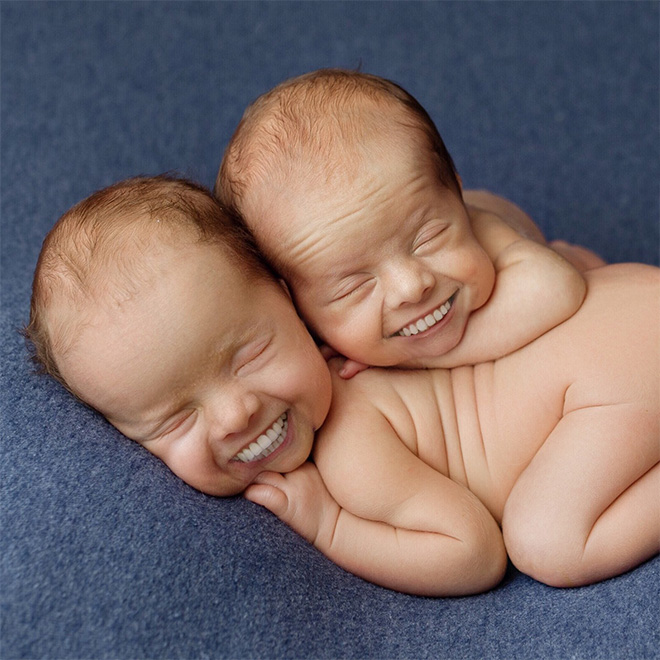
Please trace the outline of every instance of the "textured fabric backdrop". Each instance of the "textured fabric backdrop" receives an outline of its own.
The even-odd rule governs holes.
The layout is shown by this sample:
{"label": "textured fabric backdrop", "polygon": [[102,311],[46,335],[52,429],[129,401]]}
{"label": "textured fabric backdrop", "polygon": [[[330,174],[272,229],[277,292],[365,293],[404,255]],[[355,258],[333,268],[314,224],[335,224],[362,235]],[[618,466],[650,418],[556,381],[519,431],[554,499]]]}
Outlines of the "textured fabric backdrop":
{"label": "textured fabric backdrop", "polygon": [[91,192],[126,176],[177,171],[212,186],[224,147],[248,102],[286,77],[324,66],[356,67],[391,78],[413,93],[436,121],[467,187],[484,187],[509,197],[528,210],[547,234],[587,245],[611,261],[659,262],[659,6],[657,2],[185,2],[1,2],[1,83],[2,361],[0,658],[93,658],[659,658],[660,561],[656,559],[621,577],[583,589],[553,591],[511,570],[503,584],[491,593],[464,599],[424,599],[389,592],[342,572],[268,513],[239,498],[220,500],[200,495],[177,480],[160,463],[75,402],[55,383],[32,374],[17,329],[27,318],[32,271],[45,233],[64,210]]}

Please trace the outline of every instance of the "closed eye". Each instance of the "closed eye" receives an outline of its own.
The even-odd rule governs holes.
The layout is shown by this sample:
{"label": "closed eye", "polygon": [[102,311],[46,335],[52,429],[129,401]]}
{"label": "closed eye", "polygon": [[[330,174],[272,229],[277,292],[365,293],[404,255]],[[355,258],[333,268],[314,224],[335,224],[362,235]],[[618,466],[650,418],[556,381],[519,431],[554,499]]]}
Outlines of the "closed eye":
{"label": "closed eye", "polygon": [[178,437],[188,432],[194,425],[197,418],[197,412],[194,408],[183,412],[171,420],[158,435],[158,438],[173,437]]}
{"label": "closed eye", "polygon": [[415,252],[424,251],[425,248],[434,247],[440,238],[444,238],[443,235],[448,226],[447,223],[436,221],[431,223],[427,223],[417,235],[413,243],[413,251]]}
{"label": "closed eye", "polygon": [[375,282],[375,278],[371,277],[367,277],[362,279],[354,279],[349,281],[337,291],[332,300],[332,302],[343,301],[363,295],[369,292],[372,286]]}
{"label": "closed eye", "polygon": [[246,375],[250,373],[268,359],[273,338],[268,336],[250,342],[237,351],[234,358],[235,371],[236,375]]}

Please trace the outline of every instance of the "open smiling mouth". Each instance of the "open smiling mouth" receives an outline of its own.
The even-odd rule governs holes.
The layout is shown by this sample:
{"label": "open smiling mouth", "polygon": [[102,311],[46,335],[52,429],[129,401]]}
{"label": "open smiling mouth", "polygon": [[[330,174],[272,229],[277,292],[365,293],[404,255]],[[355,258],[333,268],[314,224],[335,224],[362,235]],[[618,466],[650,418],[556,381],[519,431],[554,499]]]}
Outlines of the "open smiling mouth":
{"label": "open smiling mouth", "polygon": [[286,437],[288,426],[287,412],[285,412],[274,422],[272,426],[268,429],[247,447],[239,452],[232,460],[246,463],[256,461],[264,458],[276,450],[283,442]]}
{"label": "open smiling mouth", "polygon": [[408,337],[416,335],[427,330],[443,319],[450,310],[457,295],[457,290],[446,302],[436,309],[412,323],[406,326],[394,334],[393,337],[399,336]]}

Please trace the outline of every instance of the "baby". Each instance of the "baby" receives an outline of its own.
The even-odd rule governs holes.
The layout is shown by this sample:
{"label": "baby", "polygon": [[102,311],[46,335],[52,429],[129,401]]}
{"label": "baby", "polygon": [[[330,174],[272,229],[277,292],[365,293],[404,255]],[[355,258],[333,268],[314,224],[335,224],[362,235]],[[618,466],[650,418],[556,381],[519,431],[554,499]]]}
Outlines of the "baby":
{"label": "baby", "polygon": [[[346,381],[329,369],[296,313],[285,289],[263,264],[235,218],[202,189],[184,181],[160,178],[131,180],[100,191],[65,214],[46,238],[35,274],[28,334],[38,361],[73,393],[162,460],[188,484],[214,496],[238,493],[271,509],[339,565],[385,587],[426,595],[458,595],[480,592],[499,583],[506,566],[505,545],[517,567],[554,586],[584,584],[623,572],[657,553],[660,535],[658,412],[659,269],[637,265],[611,266],[587,272],[588,294],[582,307],[569,320],[507,357],[473,367],[401,371],[372,369]],[[306,462],[318,427],[314,449],[315,466]]]}
{"label": "baby", "polygon": [[328,367],[296,313],[284,288],[265,268],[247,236],[209,192],[189,182],[164,178],[128,180],[98,192],[68,211],[46,237],[35,273],[30,319],[26,334],[33,346],[35,360],[82,401],[99,411],[118,429],[164,461],[176,475],[200,491],[222,496],[240,493],[265,468],[285,473],[300,466],[309,456],[315,432],[324,419],[330,403],[331,387]]}
{"label": "baby", "polygon": [[[394,588],[411,588],[402,577],[407,556],[444,556],[429,550],[433,537],[403,539],[401,529],[433,531],[448,542],[447,513],[466,510],[452,495],[456,482],[476,493],[502,527],[508,550],[519,568],[552,585],[582,584],[614,574],[657,552],[660,535],[658,504],[658,272],[650,267],[620,266],[589,275],[590,295],[581,310],[569,320],[584,298],[583,279],[539,240],[532,223],[518,207],[487,193],[463,193],[451,159],[433,123],[413,97],[391,82],[361,73],[325,69],[288,81],[258,99],[246,112],[229,145],[216,182],[216,193],[243,216],[263,253],[286,280],[301,315],[319,338],[350,359],[367,365],[415,367],[473,367],[446,372],[366,374],[353,385],[335,386],[333,409],[315,445],[314,459],[335,502],[318,513],[310,489],[324,490],[310,467],[289,476],[259,477],[274,488],[250,488],[247,496],[264,504],[356,573],[382,582],[389,569]],[[375,568],[362,540],[343,553],[336,538],[341,525],[366,525],[375,520],[363,538],[376,539],[383,564]],[[560,245],[563,252],[586,268],[602,265],[598,257]],[[411,570],[410,581],[423,593],[429,576]],[[626,310],[625,318],[616,315],[617,304]]]}
{"label": "baby", "polygon": [[[216,193],[226,204],[239,210],[267,258],[285,279],[301,315],[316,335],[339,353],[355,361],[375,366],[452,367],[495,359],[517,349],[568,318],[580,305],[584,296],[584,281],[577,271],[544,244],[543,237],[530,218],[515,205],[493,195],[477,191],[462,193],[460,178],[434,124],[416,100],[393,83],[367,74],[337,70],[320,70],[283,83],[249,107],[229,145],[216,182]],[[594,257],[587,265],[604,263]]]}

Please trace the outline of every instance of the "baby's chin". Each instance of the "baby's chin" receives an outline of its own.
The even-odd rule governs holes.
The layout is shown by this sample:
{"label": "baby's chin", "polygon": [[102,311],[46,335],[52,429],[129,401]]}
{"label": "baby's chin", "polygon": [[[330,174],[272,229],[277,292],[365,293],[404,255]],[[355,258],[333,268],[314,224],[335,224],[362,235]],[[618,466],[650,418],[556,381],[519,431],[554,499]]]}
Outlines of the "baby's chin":
{"label": "baby's chin", "polygon": [[442,359],[459,345],[463,336],[461,335],[449,341],[444,341],[436,343],[430,341],[427,346],[417,346],[416,349],[407,354],[402,355],[400,360],[395,364],[390,366],[405,369],[420,369],[440,367],[447,363]]}

